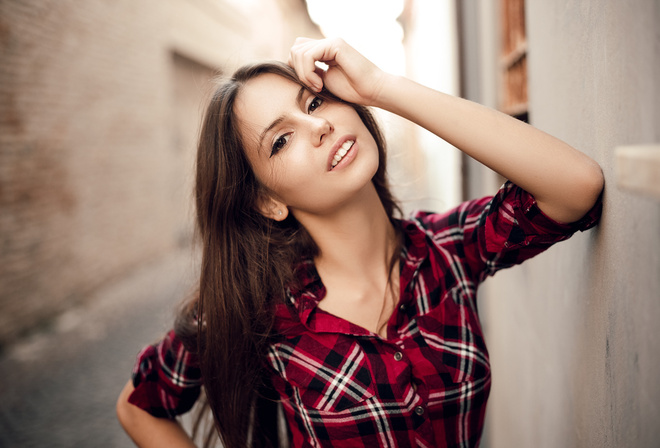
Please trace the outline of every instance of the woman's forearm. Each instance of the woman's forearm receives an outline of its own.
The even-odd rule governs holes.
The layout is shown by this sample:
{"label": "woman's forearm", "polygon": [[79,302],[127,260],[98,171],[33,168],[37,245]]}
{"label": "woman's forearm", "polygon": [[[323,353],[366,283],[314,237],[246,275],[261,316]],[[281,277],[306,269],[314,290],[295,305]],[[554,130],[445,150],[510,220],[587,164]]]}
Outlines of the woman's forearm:
{"label": "woman's forearm", "polygon": [[118,399],[116,409],[118,418],[123,428],[135,443],[138,446],[142,448],[159,447],[170,447],[195,448],[194,444],[182,427],[176,421],[172,420],[157,418],[152,416],[143,410],[129,403],[128,398],[133,390],[132,382],[129,381],[122,391]]}
{"label": "woman's forearm", "polygon": [[384,84],[375,105],[408,119],[434,133],[467,154],[528,191],[535,197],[540,208],[549,216],[557,221],[568,222],[577,220],[589,210],[602,190],[603,178],[600,168],[596,162],[564,142],[516,119],[473,102],[435,91],[402,77],[390,76]]}

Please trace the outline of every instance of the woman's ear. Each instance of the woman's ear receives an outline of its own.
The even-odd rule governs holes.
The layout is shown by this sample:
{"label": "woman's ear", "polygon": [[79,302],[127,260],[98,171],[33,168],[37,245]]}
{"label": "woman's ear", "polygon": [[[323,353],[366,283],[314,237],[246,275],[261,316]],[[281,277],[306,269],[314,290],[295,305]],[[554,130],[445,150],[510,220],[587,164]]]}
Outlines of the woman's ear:
{"label": "woman's ear", "polygon": [[259,199],[258,207],[261,214],[266,217],[273,220],[278,221],[282,221],[287,218],[289,212],[287,207],[285,204],[269,195],[263,196]]}

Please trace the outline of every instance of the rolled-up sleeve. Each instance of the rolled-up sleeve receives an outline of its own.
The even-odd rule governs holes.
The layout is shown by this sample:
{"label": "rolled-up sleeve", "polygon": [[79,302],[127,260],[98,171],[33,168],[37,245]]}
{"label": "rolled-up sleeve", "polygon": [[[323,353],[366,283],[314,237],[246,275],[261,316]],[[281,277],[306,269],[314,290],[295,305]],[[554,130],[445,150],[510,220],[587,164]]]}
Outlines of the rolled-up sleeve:
{"label": "rolled-up sleeve", "polygon": [[460,266],[471,279],[478,283],[499,270],[518,264],[544,251],[557,242],[569,239],[576,231],[584,231],[593,227],[598,223],[603,205],[600,197],[591,209],[578,221],[571,223],[562,223],[555,221],[543,213],[530,193],[510,182],[506,182],[494,196],[464,202],[457,207],[442,214],[430,214],[419,211],[413,218],[417,224],[443,253],[452,254],[453,265]]}
{"label": "rolled-up sleeve", "polygon": [[132,375],[133,385],[135,389],[129,397],[128,401],[146,411],[155,417],[172,419],[190,410],[199,396],[202,383],[201,374],[197,357],[186,349],[181,341],[172,330],[157,344],[147,346],[138,354]]}
{"label": "rolled-up sleeve", "polygon": [[545,215],[532,195],[511,182],[507,182],[490,201],[481,213],[475,231],[471,236],[471,243],[475,244],[481,261],[485,266],[482,275],[491,275],[498,270],[517,264],[538,254],[556,243],[570,238],[575,232],[588,230],[597,224],[601,215],[602,205],[600,196],[594,205],[580,220],[570,223],[560,223]]}

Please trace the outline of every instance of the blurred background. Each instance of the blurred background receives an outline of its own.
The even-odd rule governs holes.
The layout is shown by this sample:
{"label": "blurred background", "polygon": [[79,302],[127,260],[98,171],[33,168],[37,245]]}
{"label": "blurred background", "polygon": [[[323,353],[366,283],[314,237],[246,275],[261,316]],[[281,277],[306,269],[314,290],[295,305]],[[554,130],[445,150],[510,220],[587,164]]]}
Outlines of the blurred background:
{"label": "blurred background", "polygon": [[[229,75],[244,62],[266,59],[285,60],[295,37],[341,36],[384,69],[416,79],[423,84],[497,108],[565,140],[600,162],[607,180],[603,218],[598,228],[579,235],[515,269],[501,273],[481,286],[479,301],[494,377],[483,447],[655,447],[660,439],[660,125],[660,4],[657,0],[613,1],[431,0],[0,0],[0,417],[0,447],[133,446],[114,418],[114,404],[140,348],[161,336],[170,327],[177,304],[196,279],[198,256],[194,245],[191,195],[195,147],[200,118],[216,78]],[[395,191],[407,212],[418,208],[441,211],[467,199],[494,193],[504,180],[437,138],[390,114],[378,113],[389,142],[389,168]]]}

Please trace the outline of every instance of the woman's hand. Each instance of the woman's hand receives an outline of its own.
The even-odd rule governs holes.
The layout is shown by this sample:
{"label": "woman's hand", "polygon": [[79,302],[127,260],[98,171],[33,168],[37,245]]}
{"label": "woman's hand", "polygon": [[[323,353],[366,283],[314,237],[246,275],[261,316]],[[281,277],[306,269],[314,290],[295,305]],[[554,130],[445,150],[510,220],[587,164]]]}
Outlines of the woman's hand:
{"label": "woman's hand", "polygon": [[[318,92],[324,87],[344,101],[370,106],[377,105],[386,79],[388,75],[340,38],[316,40],[305,38],[297,38],[291,49],[288,63],[296,72],[301,81],[313,90]],[[328,69],[324,70],[316,66],[316,62],[327,63]]]}

